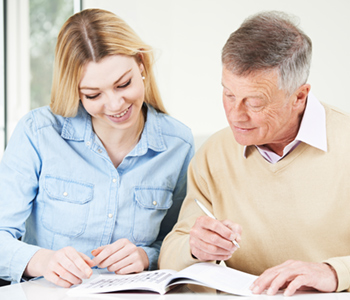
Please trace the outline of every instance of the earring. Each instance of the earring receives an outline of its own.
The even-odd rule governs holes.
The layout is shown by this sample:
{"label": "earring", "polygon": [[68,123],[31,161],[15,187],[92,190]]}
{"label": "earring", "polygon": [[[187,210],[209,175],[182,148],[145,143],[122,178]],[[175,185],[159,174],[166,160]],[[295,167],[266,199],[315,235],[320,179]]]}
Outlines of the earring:
{"label": "earring", "polygon": [[146,77],[142,76],[142,79],[145,80],[145,78]]}

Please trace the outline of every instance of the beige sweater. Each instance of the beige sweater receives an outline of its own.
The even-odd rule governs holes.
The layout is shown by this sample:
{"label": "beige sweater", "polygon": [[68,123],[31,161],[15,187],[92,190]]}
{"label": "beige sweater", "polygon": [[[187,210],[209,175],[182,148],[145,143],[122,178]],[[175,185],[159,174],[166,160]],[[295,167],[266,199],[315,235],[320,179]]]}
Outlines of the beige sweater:
{"label": "beige sweater", "polygon": [[164,240],[159,259],[159,268],[182,269],[198,261],[191,257],[189,242],[189,231],[197,217],[204,214],[192,199],[197,198],[220,220],[228,219],[239,224],[243,227],[241,246],[226,263],[230,267],[250,273],[258,275],[268,268],[280,264],[289,259],[313,262],[326,262],[333,266],[337,273],[339,281],[338,290],[350,290],[350,117],[325,105],[326,113],[328,153],[302,143],[288,155],[276,164],[269,164],[253,146],[248,147],[246,160],[243,156],[243,146],[236,143],[230,128],[223,129],[211,137],[196,154],[190,165],[188,173],[188,193],[181,210],[178,222],[170,234]]}

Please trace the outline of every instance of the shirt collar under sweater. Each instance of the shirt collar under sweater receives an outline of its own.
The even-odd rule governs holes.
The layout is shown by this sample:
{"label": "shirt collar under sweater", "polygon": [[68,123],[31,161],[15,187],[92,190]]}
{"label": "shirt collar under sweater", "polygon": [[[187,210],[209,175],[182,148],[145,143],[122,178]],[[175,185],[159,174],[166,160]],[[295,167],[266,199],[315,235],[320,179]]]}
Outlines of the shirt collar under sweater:
{"label": "shirt collar under sweater", "polygon": [[[309,93],[303,117],[300,126],[298,133],[294,141],[293,141],[285,147],[282,156],[277,155],[277,154],[266,147],[262,146],[255,146],[259,151],[262,156],[270,163],[276,163],[297,147],[300,142],[303,142],[321,150],[327,152],[326,118],[325,113],[325,109],[312,93]],[[246,152],[247,146],[245,146],[243,154],[246,159]]]}

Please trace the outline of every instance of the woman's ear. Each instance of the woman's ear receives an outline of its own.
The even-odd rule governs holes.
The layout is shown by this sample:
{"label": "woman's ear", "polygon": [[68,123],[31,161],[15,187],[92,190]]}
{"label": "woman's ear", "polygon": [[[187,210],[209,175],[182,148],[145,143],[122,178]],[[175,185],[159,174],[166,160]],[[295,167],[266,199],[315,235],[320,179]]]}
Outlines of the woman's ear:
{"label": "woman's ear", "polygon": [[140,63],[139,66],[141,74],[144,70],[144,67],[143,63]]}
{"label": "woman's ear", "polygon": [[136,57],[136,60],[139,65],[140,70],[141,74],[144,70],[144,68],[143,59],[144,59],[143,54],[142,52],[139,52]]}

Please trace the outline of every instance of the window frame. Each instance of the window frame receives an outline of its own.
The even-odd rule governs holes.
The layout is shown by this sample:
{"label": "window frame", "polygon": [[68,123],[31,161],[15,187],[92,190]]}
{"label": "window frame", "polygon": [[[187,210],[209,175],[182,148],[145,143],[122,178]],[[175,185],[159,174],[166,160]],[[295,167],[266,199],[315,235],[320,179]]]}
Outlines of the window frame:
{"label": "window frame", "polygon": [[[29,48],[29,0],[0,0],[0,55],[1,59],[0,68],[0,153],[0,159],[2,158],[5,148],[15,126],[21,117],[30,110],[30,77],[29,52],[25,53],[20,50]],[[83,8],[83,0],[73,0],[74,13],[81,11]],[[7,67],[10,61],[15,67],[10,70]],[[7,32],[11,27],[11,35]],[[7,101],[11,98],[11,104]],[[18,45],[21,40],[21,47]],[[11,14],[11,18],[7,17]],[[13,49],[10,53],[9,49]],[[23,42],[25,45],[23,48]]]}
{"label": "window frame", "polygon": [[6,46],[5,48],[6,42],[6,13],[5,15],[6,7],[6,0],[1,0],[0,7],[0,60],[1,58],[0,67],[0,89],[1,93],[0,98],[0,156],[1,158],[6,144],[6,112],[6,75],[5,77],[6,69]]}

